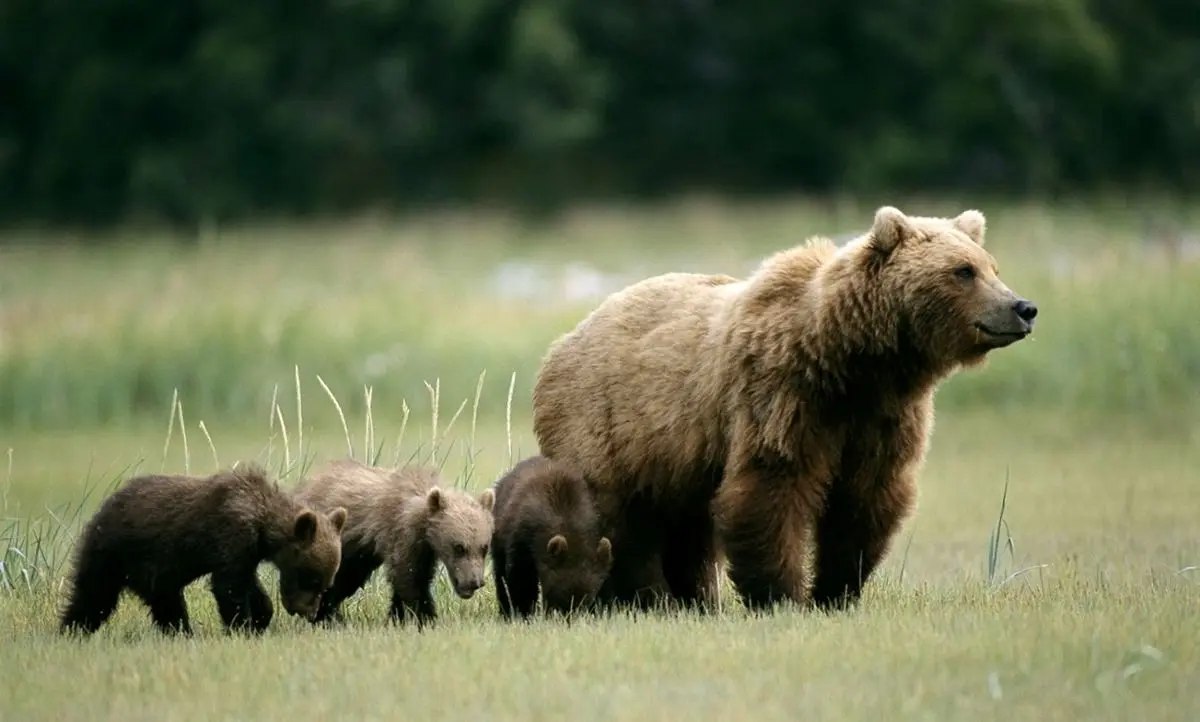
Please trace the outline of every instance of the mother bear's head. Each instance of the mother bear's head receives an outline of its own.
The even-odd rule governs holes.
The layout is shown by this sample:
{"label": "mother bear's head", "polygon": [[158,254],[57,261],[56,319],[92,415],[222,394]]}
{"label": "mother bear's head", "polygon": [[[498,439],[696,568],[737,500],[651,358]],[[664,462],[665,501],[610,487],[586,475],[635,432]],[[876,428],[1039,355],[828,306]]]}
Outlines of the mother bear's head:
{"label": "mother bear's head", "polygon": [[855,254],[866,267],[861,268],[886,312],[892,314],[897,332],[935,363],[972,365],[981,362],[989,351],[1017,342],[1031,333],[1038,312],[1035,304],[1017,295],[1000,280],[995,259],[983,248],[986,224],[983,214],[970,209],[951,219],[907,216],[894,207],[886,206],[877,210],[872,227]]}

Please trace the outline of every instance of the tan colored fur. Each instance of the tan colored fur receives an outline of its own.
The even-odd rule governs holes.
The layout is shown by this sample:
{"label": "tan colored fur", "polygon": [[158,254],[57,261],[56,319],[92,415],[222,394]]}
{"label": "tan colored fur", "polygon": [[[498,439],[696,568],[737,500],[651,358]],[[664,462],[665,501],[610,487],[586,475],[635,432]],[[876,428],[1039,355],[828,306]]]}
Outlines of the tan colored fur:
{"label": "tan colored fur", "polygon": [[[1013,310],[1019,299],[997,279],[994,259],[983,249],[984,216],[971,210],[953,219],[909,217],[892,208],[880,208],[871,231],[840,249],[820,238],[768,258],[750,278],[675,273],[648,279],[613,294],[572,331],[550,346],[534,390],[534,428],[542,453],[580,469],[595,489],[598,507],[615,524],[613,578],[655,579],[643,567],[660,565],[671,595],[690,601],[710,594],[715,533],[730,562],[733,579],[750,605],[813,596],[820,605],[857,595],[902,520],[911,510],[933,415],[935,385],[960,366],[978,363],[988,351],[1020,337],[984,335],[981,327],[1028,332]],[[815,588],[805,569],[815,567]]]}
{"label": "tan colored fur", "polygon": [[493,529],[492,512],[494,493],[489,489],[474,497],[463,491],[442,486],[437,470],[425,467],[382,468],[368,466],[352,460],[338,460],[317,471],[304,484],[297,497],[319,509],[342,505],[349,510],[349,520],[343,531],[343,570],[323,606],[321,619],[334,615],[340,602],[357,591],[380,564],[386,565],[393,590],[392,616],[402,618],[411,613],[423,622],[436,617],[430,587],[438,561],[445,565],[458,596],[468,598],[484,584],[484,565]]}

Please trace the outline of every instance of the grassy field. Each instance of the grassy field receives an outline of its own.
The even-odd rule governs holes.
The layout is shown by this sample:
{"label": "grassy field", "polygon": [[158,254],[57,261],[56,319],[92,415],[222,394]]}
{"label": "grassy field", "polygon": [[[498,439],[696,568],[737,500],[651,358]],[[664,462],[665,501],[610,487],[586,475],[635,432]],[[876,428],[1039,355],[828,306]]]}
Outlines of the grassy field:
{"label": "grassy field", "polygon": [[[350,605],[346,627],[319,631],[283,616],[261,640],[224,636],[203,583],[188,590],[197,636],[170,640],[152,631],[144,608],[130,598],[98,637],[82,642],[58,637],[53,622],[79,521],[117,480],[137,469],[206,472],[240,458],[259,458],[291,484],[312,463],[345,454],[438,463],[459,484],[481,487],[535,447],[529,428],[529,389],[543,348],[613,288],[660,270],[748,271],[763,254],[814,233],[847,234],[870,222],[871,203],[779,202],[735,205],[704,201],[649,208],[589,208],[536,227],[499,214],[448,214],[409,219],[230,229],[188,243],[128,230],[110,247],[72,238],[52,247],[16,242],[0,246],[0,687],[0,720],[367,719],[1091,719],[1184,720],[1200,717],[1200,505],[1195,494],[1200,480],[1200,262],[1143,243],[1145,205],[988,206],[989,242],[1006,281],[1041,307],[1037,337],[997,354],[987,368],[955,378],[944,388],[918,509],[857,610],[832,616],[789,610],[752,618],[725,588],[721,613],[705,617],[659,613],[516,626],[497,621],[492,590],[460,603],[439,579],[440,624],[424,633],[383,624],[387,594],[378,580]],[[966,203],[889,201],[911,212],[951,213]],[[1171,216],[1183,227],[1200,225],[1195,208]]]}

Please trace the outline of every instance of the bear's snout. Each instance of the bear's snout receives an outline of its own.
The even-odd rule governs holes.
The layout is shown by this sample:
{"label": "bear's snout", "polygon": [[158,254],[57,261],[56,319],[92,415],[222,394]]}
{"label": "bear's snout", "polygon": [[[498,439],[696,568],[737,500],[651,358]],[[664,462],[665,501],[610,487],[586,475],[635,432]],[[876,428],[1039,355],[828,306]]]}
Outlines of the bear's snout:
{"label": "bear's snout", "polygon": [[463,599],[468,599],[472,597],[476,591],[483,587],[485,583],[483,578],[480,576],[478,577],[472,577],[461,581],[455,585],[455,590],[458,596]]}
{"label": "bear's snout", "polygon": [[1038,311],[1037,306],[1032,302],[1025,299],[1018,299],[1013,306],[1013,310],[1020,319],[1030,325],[1032,325],[1037,315]]}

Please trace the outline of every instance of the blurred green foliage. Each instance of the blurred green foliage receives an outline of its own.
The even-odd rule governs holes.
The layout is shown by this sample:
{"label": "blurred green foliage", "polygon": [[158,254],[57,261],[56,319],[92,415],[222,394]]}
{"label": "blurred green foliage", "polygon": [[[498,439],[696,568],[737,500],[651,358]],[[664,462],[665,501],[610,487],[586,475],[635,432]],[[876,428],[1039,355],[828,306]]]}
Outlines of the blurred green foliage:
{"label": "blurred green foliage", "polygon": [[[192,422],[267,422],[277,387],[281,405],[293,398],[297,364],[314,409],[328,406],[315,378],[321,376],[353,418],[364,416],[364,386],[373,387],[376,417],[395,419],[404,400],[418,418],[430,418],[430,385],[440,382],[443,423],[474,396],[480,373],[487,372],[478,414],[492,422],[506,418],[509,383],[514,373],[513,414],[527,418],[535,375],[548,345],[583,319],[608,292],[666,270],[748,274],[768,254],[812,234],[861,228],[872,217],[870,205],[833,212],[798,203],[694,202],[571,210],[552,223],[520,223],[507,213],[472,210],[380,221],[248,225],[185,247],[142,232],[103,247],[28,240],[0,246],[0,429],[86,427],[167,417],[176,389]],[[939,392],[938,409],[1067,409],[1098,418],[1128,416],[1144,419],[1194,406],[1200,384],[1200,255],[1179,255],[1145,244],[1139,235],[1142,207],[1090,204],[1084,211],[1055,204],[1023,205],[988,203],[989,247],[1007,284],[1041,308],[1034,337],[991,356],[986,369],[960,373]],[[914,213],[951,213],[954,204],[910,201],[900,205]]]}
{"label": "blurred green foliage", "polygon": [[649,194],[696,186],[733,191],[905,188],[987,188],[1038,194],[1111,183],[1193,188],[1200,179],[1200,12],[1187,0],[814,0],[807,3],[593,0],[458,0],[322,0],[238,2],[227,0],[6,0],[0,4],[0,212],[10,220],[105,221],[137,216],[191,223],[261,212],[296,213],[458,200],[553,201],[598,194]]}

